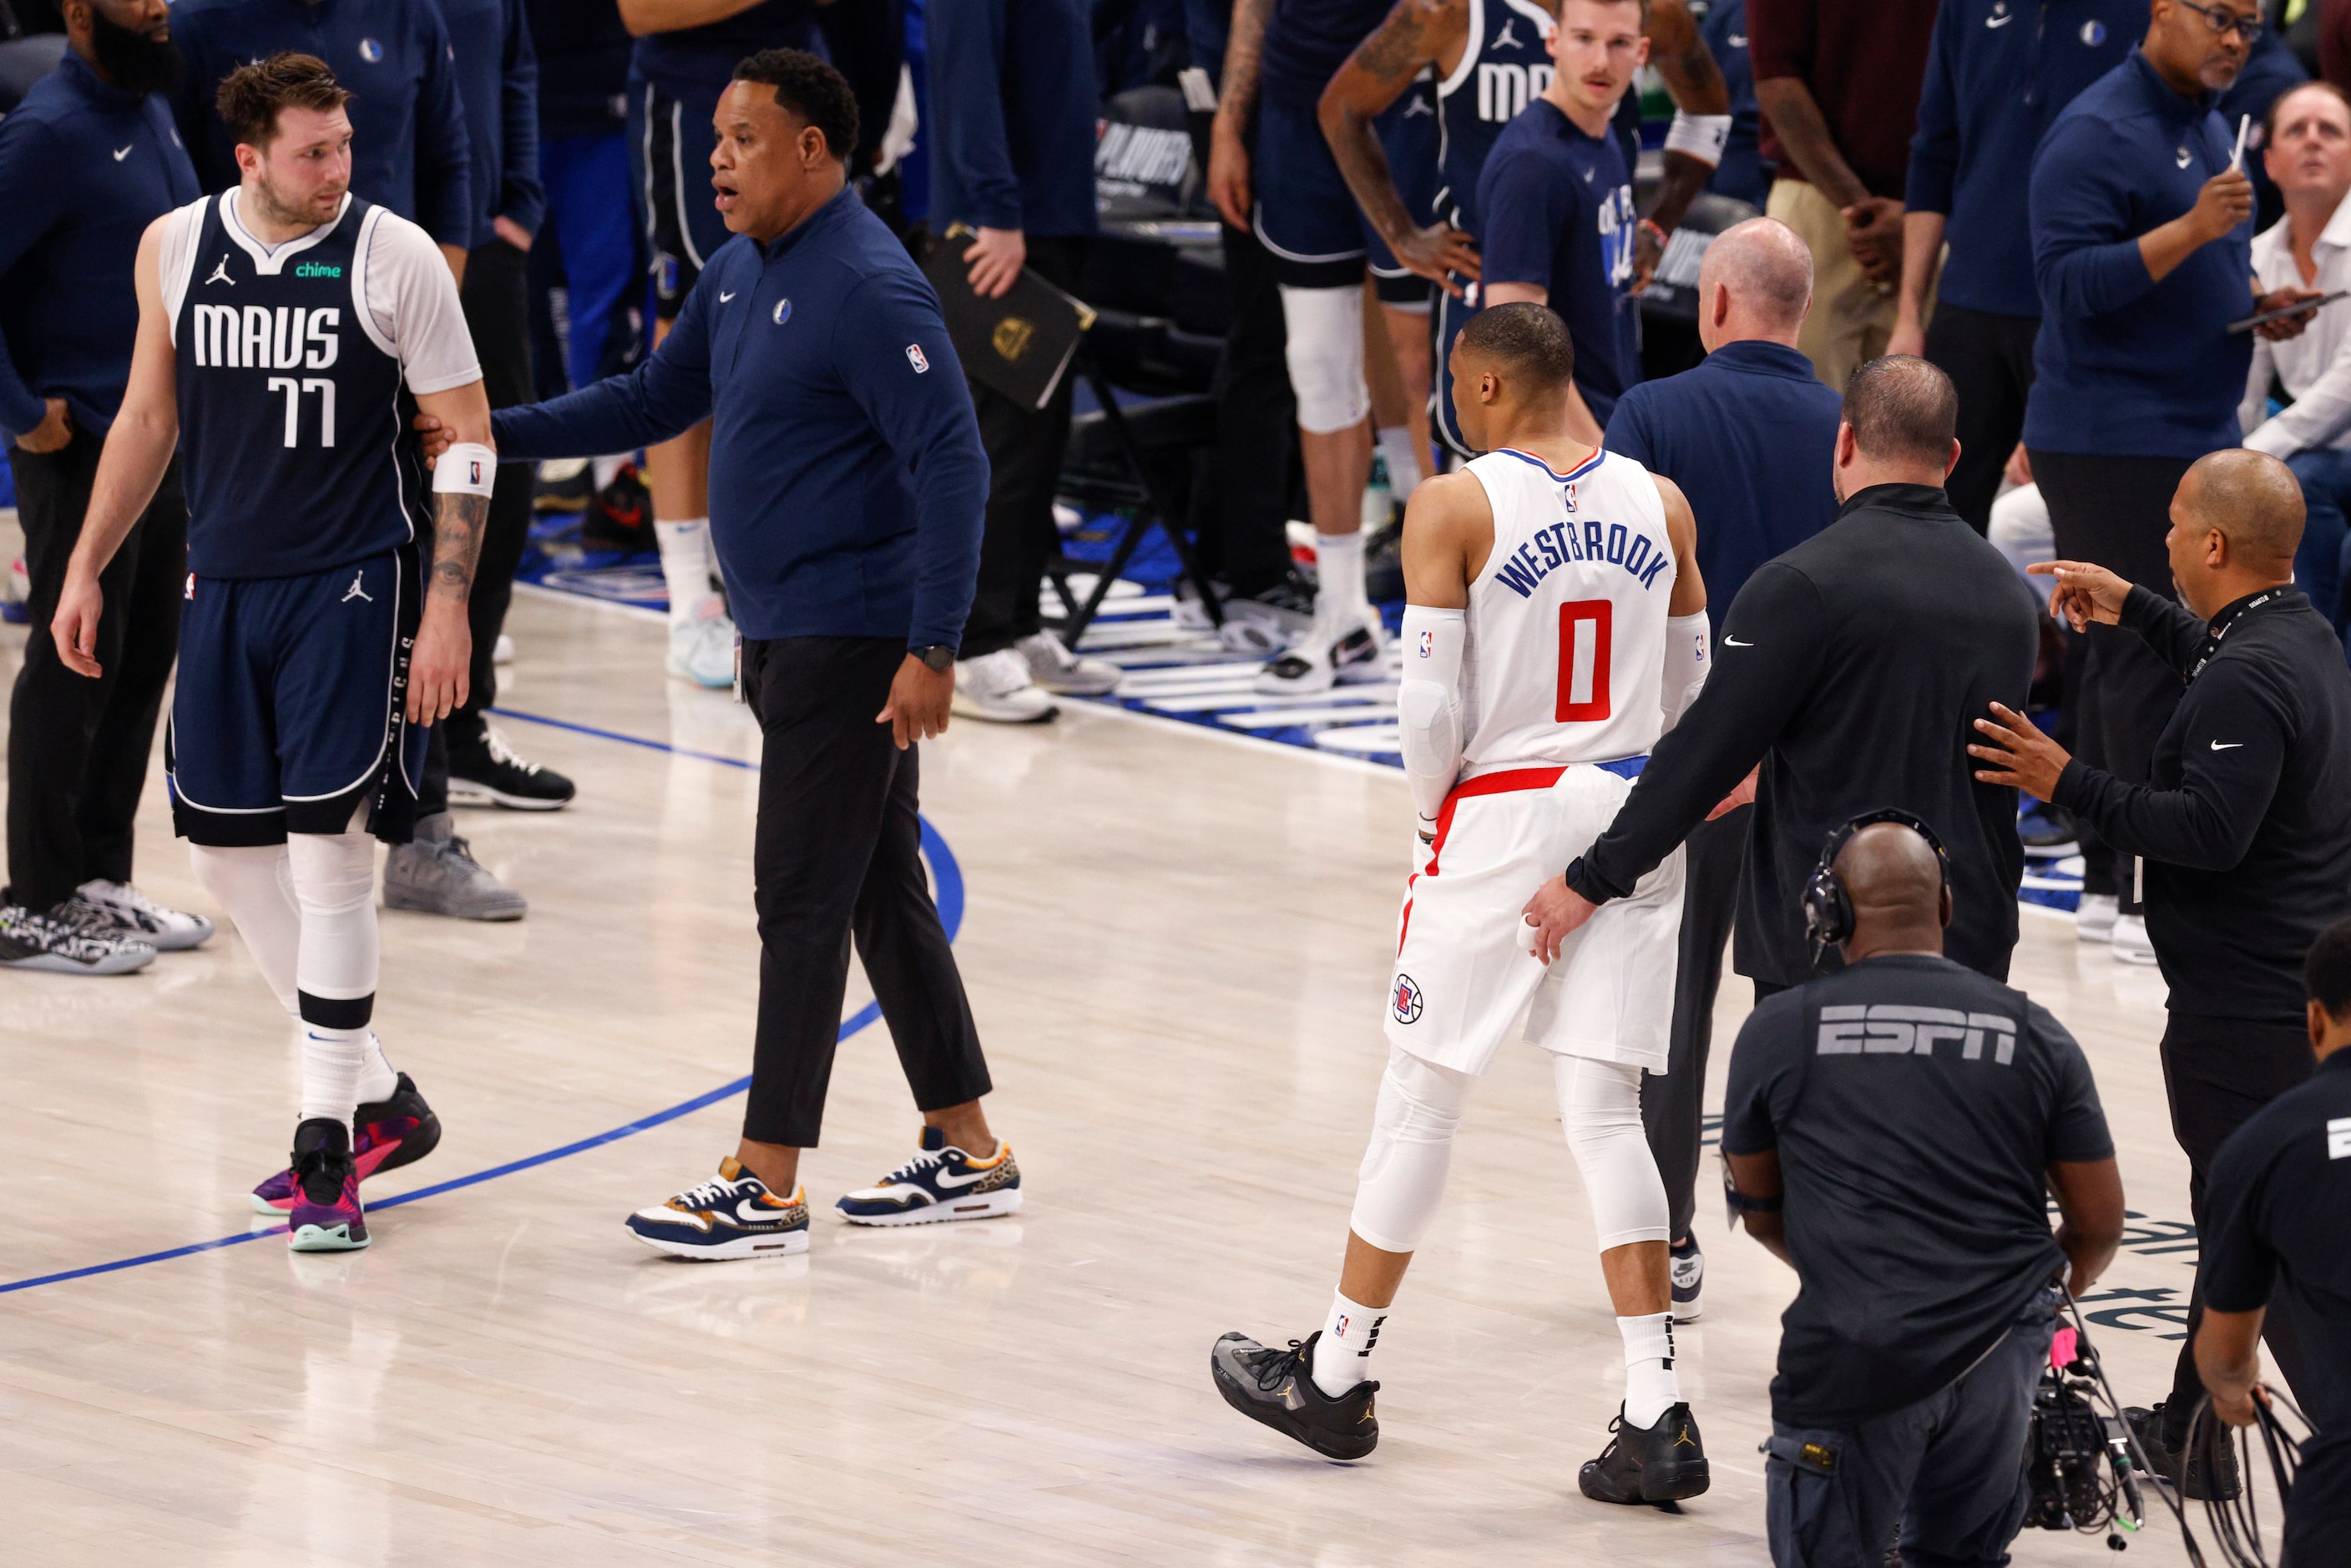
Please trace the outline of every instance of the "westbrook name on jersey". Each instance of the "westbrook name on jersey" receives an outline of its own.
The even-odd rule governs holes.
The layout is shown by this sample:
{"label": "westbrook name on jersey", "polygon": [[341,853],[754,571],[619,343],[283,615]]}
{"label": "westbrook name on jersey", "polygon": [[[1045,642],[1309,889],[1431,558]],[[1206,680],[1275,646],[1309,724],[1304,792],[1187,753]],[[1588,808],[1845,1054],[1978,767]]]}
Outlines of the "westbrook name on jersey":
{"label": "westbrook name on jersey", "polygon": [[[319,572],[401,548],[429,526],[429,478],[411,425],[415,407],[408,382],[417,355],[393,335],[399,280],[375,275],[414,266],[416,244],[444,267],[423,233],[377,205],[349,196],[337,221],[273,247],[253,238],[238,219],[235,190],[179,210],[167,221],[162,281],[173,339],[191,570],[199,578],[254,579]],[[462,359],[416,389],[434,392],[479,376],[467,339]]]}

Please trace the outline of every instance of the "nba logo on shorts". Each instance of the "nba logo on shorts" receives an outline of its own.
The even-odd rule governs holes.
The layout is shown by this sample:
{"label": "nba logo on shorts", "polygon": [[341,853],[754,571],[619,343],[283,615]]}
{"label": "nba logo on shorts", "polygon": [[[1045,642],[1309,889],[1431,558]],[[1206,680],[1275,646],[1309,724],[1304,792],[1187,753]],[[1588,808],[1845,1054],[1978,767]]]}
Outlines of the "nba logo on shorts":
{"label": "nba logo on shorts", "polygon": [[1418,645],[1418,656],[1425,661],[1433,655],[1433,632],[1425,630],[1420,635]]}
{"label": "nba logo on shorts", "polygon": [[910,363],[917,374],[927,373],[930,367],[926,358],[918,345],[910,344],[905,347],[904,352]]}
{"label": "nba logo on shorts", "polygon": [[1422,990],[1409,976],[1400,974],[1395,978],[1392,998],[1392,1013],[1398,1022],[1409,1025],[1418,1019],[1423,1010]]}

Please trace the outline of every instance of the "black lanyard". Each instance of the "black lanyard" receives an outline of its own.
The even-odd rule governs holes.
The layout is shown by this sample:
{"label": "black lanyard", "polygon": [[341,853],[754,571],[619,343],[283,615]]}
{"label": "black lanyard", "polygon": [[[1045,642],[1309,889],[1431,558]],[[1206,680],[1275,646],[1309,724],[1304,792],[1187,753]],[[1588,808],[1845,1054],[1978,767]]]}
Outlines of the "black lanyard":
{"label": "black lanyard", "polygon": [[2271,602],[2287,591],[2287,585],[2281,585],[2251,597],[2225,609],[2210,622],[2206,636],[2188,673],[2187,680],[2191,683],[2216,654],[2222,640],[2243,617]]}

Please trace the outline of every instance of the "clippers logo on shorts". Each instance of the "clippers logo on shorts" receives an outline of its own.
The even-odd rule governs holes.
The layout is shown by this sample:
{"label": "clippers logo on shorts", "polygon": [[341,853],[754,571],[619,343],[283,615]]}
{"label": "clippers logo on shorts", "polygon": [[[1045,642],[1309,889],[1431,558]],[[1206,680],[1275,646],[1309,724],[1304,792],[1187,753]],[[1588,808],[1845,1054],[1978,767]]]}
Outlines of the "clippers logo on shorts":
{"label": "clippers logo on shorts", "polygon": [[1422,1016],[1424,1007],[1422,990],[1410,976],[1399,974],[1395,979],[1392,998],[1392,1013],[1398,1022],[1408,1025],[1415,1022]]}
{"label": "clippers logo on shorts", "polygon": [[204,204],[196,253],[222,258],[215,270],[236,292],[188,289],[174,321],[175,362],[191,569],[205,577],[277,577],[324,570],[406,544],[415,537],[429,491],[399,362],[360,319],[365,251],[381,211],[355,198],[328,232],[266,270],[230,231],[222,196]]}
{"label": "clippers logo on shorts", "polygon": [[904,353],[916,374],[926,374],[930,368],[929,363],[919,345],[910,344],[905,347]]}
{"label": "clippers logo on shorts", "polygon": [[1899,1004],[1825,1006],[1821,1009],[1817,1050],[1819,1055],[1855,1054],[1934,1055],[1938,1043],[1955,1045],[1962,1061],[1981,1061],[1989,1044],[1995,1063],[2009,1066],[2014,1056],[2018,1027],[2015,1019],[2002,1015]]}

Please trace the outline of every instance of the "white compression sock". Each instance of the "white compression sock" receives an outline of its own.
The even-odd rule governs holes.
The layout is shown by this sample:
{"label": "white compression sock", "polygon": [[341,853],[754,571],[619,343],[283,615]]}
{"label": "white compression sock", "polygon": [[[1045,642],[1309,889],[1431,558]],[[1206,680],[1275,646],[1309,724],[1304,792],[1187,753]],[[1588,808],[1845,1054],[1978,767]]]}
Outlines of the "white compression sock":
{"label": "white compression sock", "polygon": [[389,1062],[378,1035],[371,1029],[367,1033],[356,1090],[356,1104],[368,1104],[388,1100],[398,1089],[398,1074]]}
{"label": "white compression sock", "polygon": [[370,1023],[380,964],[380,942],[374,898],[374,840],[366,832],[291,835],[287,845],[302,928],[296,971],[298,1006],[303,1025],[301,1117],[350,1121],[370,1064]]}
{"label": "white compression sock", "polygon": [[1370,1361],[1389,1309],[1368,1307],[1353,1301],[1334,1288],[1333,1301],[1314,1353],[1311,1376],[1324,1396],[1335,1398],[1369,1378]]}
{"label": "white compression sock", "polygon": [[298,1017],[296,973],[300,935],[300,916],[293,891],[287,849],[282,845],[242,847],[191,846],[192,865],[200,884],[228,914],[270,988],[289,1017]]}
{"label": "white compression sock", "polygon": [[1671,1312],[1615,1319],[1624,1344],[1626,1382],[1624,1420],[1628,1427],[1652,1427],[1669,1406],[1681,1401],[1675,1366]]}
{"label": "white compression sock", "polygon": [[1368,605],[1365,585],[1364,536],[1360,530],[1342,535],[1316,534],[1317,586],[1316,607],[1317,621],[1338,626],[1352,625]]}
{"label": "white compression sock", "polygon": [[674,628],[696,619],[712,596],[713,564],[706,517],[673,522],[657,520],[654,526],[664,575],[668,594],[670,623]]}
{"label": "white compression sock", "polygon": [[1392,494],[1399,504],[1406,502],[1424,476],[1424,461],[1417,451],[1410,426],[1382,427],[1377,434],[1378,444],[1386,464]]}

